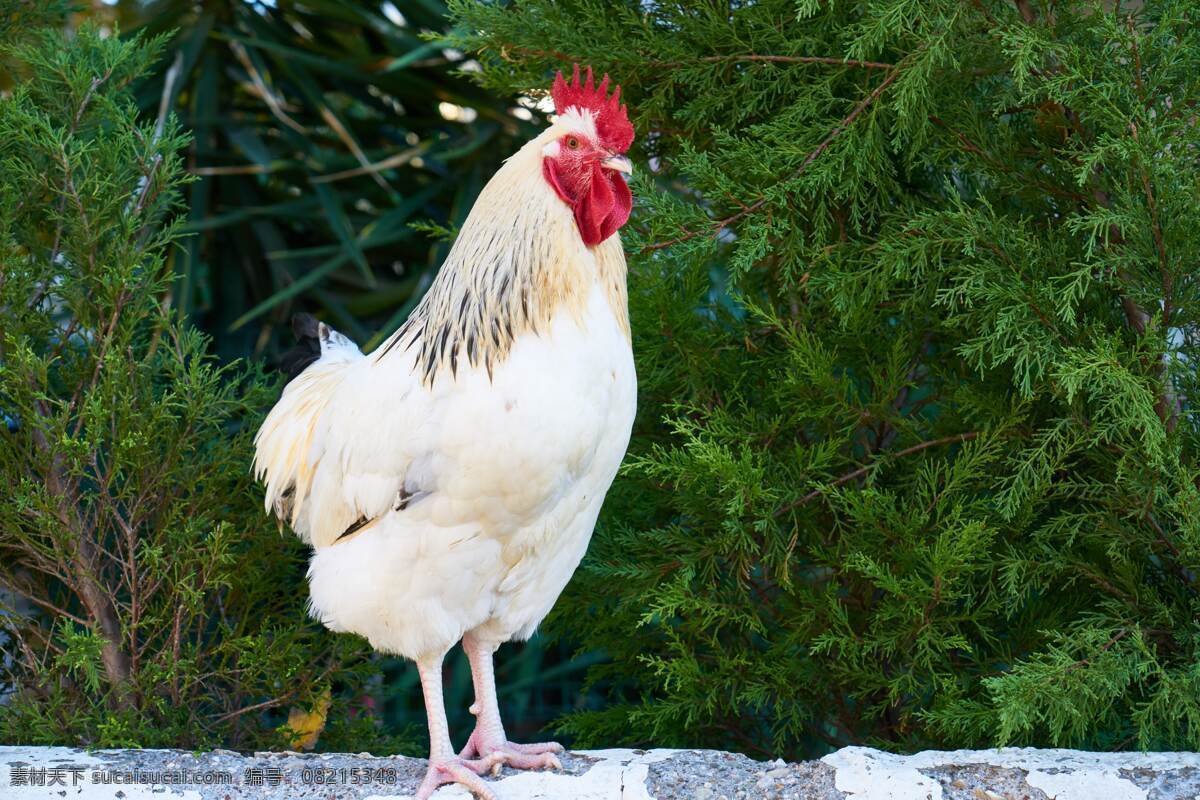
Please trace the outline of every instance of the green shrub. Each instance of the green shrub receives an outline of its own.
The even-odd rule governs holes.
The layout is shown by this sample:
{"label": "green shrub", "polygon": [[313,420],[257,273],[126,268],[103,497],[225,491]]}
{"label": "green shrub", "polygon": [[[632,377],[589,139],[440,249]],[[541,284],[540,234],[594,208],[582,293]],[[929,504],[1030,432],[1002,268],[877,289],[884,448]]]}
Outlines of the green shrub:
{"label": "green shrub", "polygon": [[1144,3],[922,0],[603,3],[535,0],[493,5],[458,0],[459,46],[479,52],[485,84],[502,91],[541,90],[554,70],[587,63],[621,83],[640,137],[635,218],[626,232],[641,411],[630,454],[584,565],[553,617],[555,629],[610,657],[591,674],[613,701],[606,710],[566,716],[564,728],[591,744],[705,745],[795,757],[854,742],[901,748],[1006,744],[1200,748],[1200,441],[1195,414],[1200,252],[1200,10],[1192,1],[1148,0]]}
{"label": "green shrub", "polygon": [[[180,238],[177,211],[185,178],[180,155],[188,140],[171,115],[140,120],[130,89],[161,51],[162,39],[108,37],[87,25],[70,37],[48,30],[7,45],[4,55],[16,84],[0,102],[0,353],[0,483],[7,493],[0,507],[0,586],[4,703],[0,708],[0,741],[104,746],[267,747],[285,742],[277,728],[289,706],[307,706],[325,690],[362,682],[345,667],[361,649],[355,639],[329,635],[304,619],[304,548],[269,524],[248,474],[250,434],[274,390],[258,371],[236,364],[218,367],[206,353],[206,338],[180,322],[168,303],[173,277],[166,258]],[[358,749],[380,741],[363,717],[351,740]]]}

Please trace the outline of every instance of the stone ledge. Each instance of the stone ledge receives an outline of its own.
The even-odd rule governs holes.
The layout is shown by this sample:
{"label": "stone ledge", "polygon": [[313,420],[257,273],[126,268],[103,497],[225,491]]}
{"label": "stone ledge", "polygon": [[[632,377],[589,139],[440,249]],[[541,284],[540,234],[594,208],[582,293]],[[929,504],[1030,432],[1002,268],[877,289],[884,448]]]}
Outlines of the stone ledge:
{"label": "stone ledge", "polygon": [[[852,746],[818,760],[791,764],[757,762],[741,755],[706,750],[601,750],[564,753],[562,772],[507,772],[492,782],[499,800],[1004,800],[1195,800],[1200,797],[1200,753],[1093,753],[1065,750],[1010,749],[975,751],[928,751],[905,757]],[[165,800],[176,797],[209,800],[363,800],[411,796],[426,768],[421,759],[345,754],[260,753],[250,756],[220,750],[202,754],[168,750],[87,751],[68,748],[0,747],[0,796],[9,800],[80,798],[87,800]],[[445,787],[434,796],[439,800],[470,797],[461,787]]]}

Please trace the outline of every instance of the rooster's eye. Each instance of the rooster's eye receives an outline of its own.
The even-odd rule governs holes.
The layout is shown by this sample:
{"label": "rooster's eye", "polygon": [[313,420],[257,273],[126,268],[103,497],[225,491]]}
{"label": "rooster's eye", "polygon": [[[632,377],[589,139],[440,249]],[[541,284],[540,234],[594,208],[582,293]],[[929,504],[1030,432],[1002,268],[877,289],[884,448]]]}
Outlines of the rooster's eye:
{"label": "rooster's eye", "polygon": [[575,136],[571,136],[567,138],[566,143],[569,148],[573,150],[579,148],[580,144],[579,140]]}

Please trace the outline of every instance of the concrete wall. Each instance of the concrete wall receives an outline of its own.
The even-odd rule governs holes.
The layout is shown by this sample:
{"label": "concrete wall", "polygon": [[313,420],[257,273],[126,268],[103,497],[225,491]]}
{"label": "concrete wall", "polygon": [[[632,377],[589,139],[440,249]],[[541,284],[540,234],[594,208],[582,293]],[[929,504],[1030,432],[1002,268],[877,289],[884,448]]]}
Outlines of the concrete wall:
{"label": "concrete wall", "polygon": [[[711,751],[675,750],[600,750],[564,754],[562,773],[506,773],[492,781],[498,800],[843,800],[1193,800],[1200,798],[1200,755],[1183,753],[1128,753],[1100,754],[1063,750],[1012,749],[983,751],[927,752],[901,757],[865,748],[846,748],[817,761],[793,764],[756,762],[740,755]],[[7,800],[82,798],[89,800],[249,799],[280,800],[361,800],[384,797],[411,797],[426,767],[421,759],[343,754],[262,753],[249,756],[223,751],[201,754],[161,750],[84,751],[66,748],[0,747],[0,798]],[[434,798],[468,798],[460,787],[444,787]]]}

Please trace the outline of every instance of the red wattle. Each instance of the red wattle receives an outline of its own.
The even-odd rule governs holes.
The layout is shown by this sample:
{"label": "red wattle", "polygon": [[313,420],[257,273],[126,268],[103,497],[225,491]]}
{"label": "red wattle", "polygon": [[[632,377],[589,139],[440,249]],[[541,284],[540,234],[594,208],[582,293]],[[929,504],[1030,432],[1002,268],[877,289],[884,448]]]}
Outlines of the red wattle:
{"label": "red wattle", "polygon": [[[632,194],[624,181],[617,173],[603,169],[598,163],[592,166],[590,175],[584,174],[584,181],[567,179],[559,175],[559,167],[552,159],[543,159],[543,176],[561,199],[573,208],[577,226],[584,243],[591,247],[601,243],[623,226],[630,216],[632,205]],[[572,196],[566,187],[580,182],[586,182],[587,188],[579,197]]]}
{"label": "red wattle", "polygon": [[613,202],[602,224],[600,241],[604,240],[618,231],[628,220],[631,214],[632,206],[632,194],[624,179],[617,173],[605,170],[602,174],[603,179],[610,184],[612,190]]}

